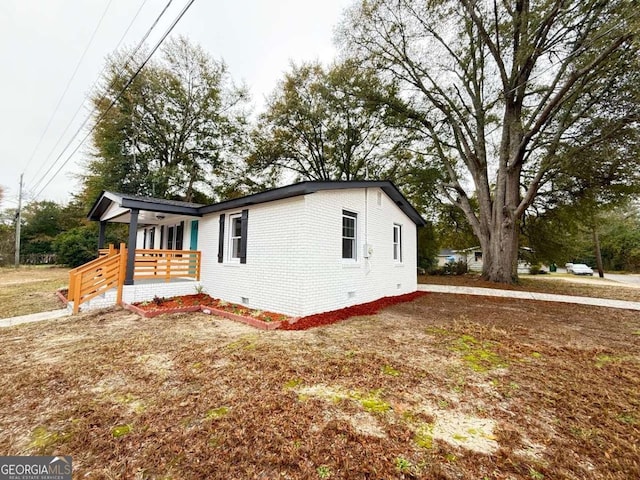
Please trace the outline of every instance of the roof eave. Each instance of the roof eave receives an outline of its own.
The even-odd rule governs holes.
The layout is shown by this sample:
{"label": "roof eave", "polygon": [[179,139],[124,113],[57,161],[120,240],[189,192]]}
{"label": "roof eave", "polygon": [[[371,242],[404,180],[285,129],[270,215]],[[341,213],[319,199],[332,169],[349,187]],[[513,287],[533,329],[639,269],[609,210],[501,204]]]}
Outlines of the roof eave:
{"label": "roof eave", "polygon": [[90,221],[102,221],[102,216],[108,209],[110,205],[114,203],[122,208],[131,209],[135,209],[162,213],[200,217],[202,216],[198,207],[193,207],[152,202],[138,199],[127,198],[112,192],[107,191],[103,191],[91,208],[87,217]]}
{"label": "roof eave", "polygon": [[193,216],[201,217],[202,215],[199,210],[199,207],[190,207],[158,203],[124,198],[121,203],[121,207],[131,209],[135,209],[155,212]]}
{"label": "roof eave", "polygon": [[258,204],[315,193],[324,190],[334,190],[360,188],[381,188],[408,217],[420,228],[427,223],[391,181],[352,181],[348,182],[328,181],[307,181],[266,191],[240,198],[225,201],[211,205],[199,208],[200,214],[206,214]]}
{"label": "roof eave", "polygon": [[337,190],[359,188],[381,188],[390,199],[419,227],[426,226],[426,222],[393,183],[386,181],[307,181],[258,193],[240,198],[229,200],[206,206],[197,206],[175,205],[138,198],[131,198],[108,191],[103,191],[94,204],[89,213],[87,219],[100,222],[102,216],[112,203],[116,203],[119,207],[164,213],[200,217],[206,214],[243,207],[310,194],[325,190]]}

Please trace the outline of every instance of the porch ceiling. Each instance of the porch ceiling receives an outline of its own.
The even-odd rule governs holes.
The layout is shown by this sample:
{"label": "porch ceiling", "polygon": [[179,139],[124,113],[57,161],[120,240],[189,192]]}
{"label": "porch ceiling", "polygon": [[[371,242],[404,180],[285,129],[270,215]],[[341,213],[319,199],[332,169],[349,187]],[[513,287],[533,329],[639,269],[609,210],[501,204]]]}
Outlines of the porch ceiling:
{"label": "porch ceiling", "polygon": [[[138,218],[138,226],[153,225],[157,225],[171,223],[172,220],[179,221],[193,216],[182,215],[162,213],[144,210],[140,210]],[[120,223],[129,224],[131,221],[130,209],[126,209],[121,213],[115,216],[107,218],[102,218],[103,221],[107,221],[111,223]]]}
{"label": "porch ceiling", "polygon": [[130,213],[133,208],[139,210],[138,224],[158,224],[172,218],[187,217],[199,217],[203,215],[197,210],[203,205],[193,203],[159,199],[114,193],[105,191],[95,202],[88,216],[89,220],[122,223],[130,223],[131,219]]}

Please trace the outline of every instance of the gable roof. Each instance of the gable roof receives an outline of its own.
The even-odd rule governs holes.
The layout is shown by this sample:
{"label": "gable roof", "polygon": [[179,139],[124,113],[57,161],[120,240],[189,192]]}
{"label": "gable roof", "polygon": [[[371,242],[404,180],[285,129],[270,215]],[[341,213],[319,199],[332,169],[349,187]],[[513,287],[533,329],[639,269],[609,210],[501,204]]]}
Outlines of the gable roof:
{"label": "gable roof", "polygon": [[206,206],[199,204],[123,194],[104,191],[94,204],[88,215],[88,219],[98,221],[109,208],[114,203],[123,208],[135,208],[148,211],[196,216],[231,209],[241,208],[249,206],[314,193],[319,191],[361,188],[380,188],[417,226],[423,226],[427,223],[391,181],[306,181],[242,197],[221,202]]}
{"label": "gable roof", "polygon": [[105,191],[103,191],[92,207],[88,215],[89,220],[99,221],[101,217],[109,208],[113,204],[126,209],[131,209],[133,208],[161,213],[169,213],[196,216],[202,216],[197,210],[204,205],[201,204],[170,200]]}
{"label": "gable roof", "polygon": [[203,207],[200,210],[203,214],[238,208],[314,193],[319,191],[361,188],[381,188],[394,202],[416,225],[424,226],[426,222],[391,181],[306,181],[238,198],[225,201]]}

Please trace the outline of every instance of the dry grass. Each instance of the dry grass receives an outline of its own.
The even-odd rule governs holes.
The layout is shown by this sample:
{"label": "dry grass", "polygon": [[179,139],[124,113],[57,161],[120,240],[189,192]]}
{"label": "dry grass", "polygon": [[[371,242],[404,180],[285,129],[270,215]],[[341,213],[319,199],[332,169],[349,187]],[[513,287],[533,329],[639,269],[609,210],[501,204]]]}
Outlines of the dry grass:
{"label": "dry grass", "polygon": [[468,274],[461,276],[419,276],[419,283],[451,285],[529,291],[554,294],[583,296],[631,301],[640,301],[640,288],[623,284],[609,280],[590,277],[578,277],[571,275],[558,274],[531,276],[520,276],[519,285],[510,285],[498,284],[482,280],[478,274]]}
{"label": "dry grass", "polygon": [[55,294],[56,289],[68,284],[68,269],[53,267],[20,267],[19,269],[11,268],[0,268],[0,318],[5,318],[57,309],[62,307],[62,303]]}
{"label": "dry grass", "polygon": [[47,323],[22,325],[0,331],[0,451],[4,454],[72,454],[75,478],[130,479],[231,479],[371,479],[412,478],[447,479],[640,479],[640,397],[640,319],[636,312],[519,300],[430,294],[417,301],[392,307],[375,316],[355,318],[328,327],[299,332],[265,331],[199,314],[162,316],[147,320],[121,310],[105,311]]}

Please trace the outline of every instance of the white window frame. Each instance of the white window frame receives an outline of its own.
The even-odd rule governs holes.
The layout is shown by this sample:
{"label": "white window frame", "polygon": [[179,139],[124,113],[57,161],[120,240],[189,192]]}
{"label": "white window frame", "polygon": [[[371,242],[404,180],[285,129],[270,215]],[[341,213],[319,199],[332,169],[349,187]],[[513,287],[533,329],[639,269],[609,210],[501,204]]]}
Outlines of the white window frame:
{"label": "white window frame", "polygon": [[403,259],[402,248],[402,225],[394,223],[393,226],[393,243],[392,241],[393,258],[394,262],[398,263],[402,263]]}
{"label": "white window frame", "polygon": [[242,239],[241,231],[238,236],[234,236],[233,228],[234,220],[237,218],[240,224],[240,228],[242,228],[242,220],[241,222],[242,214],[240,213],[229,214],[228,229],[228,260],[232,262],[240,262],[240,252],[238,252],[238,257],[234,256],[234,240],[238,240],[238,246],[240,246]]}
{"label": "white window frame", "polygon": [[[341,256],[343,261],[348,262],[357,262],[358,258],[357,252],[358,238],[358,213],[346,210],[342,210],[341,233]],[[353,231],[354,229],[353,237],[346,237],[344,234],[344,222],[345,218],[353,220]],[[344,257],[344,241],[348,239],[352,242],[352,257]]]}

